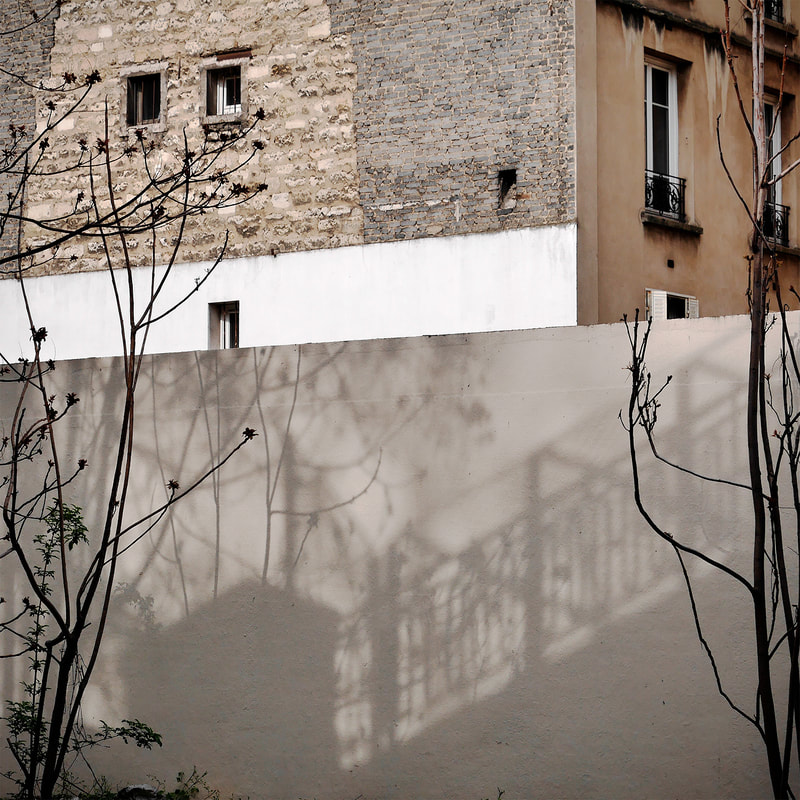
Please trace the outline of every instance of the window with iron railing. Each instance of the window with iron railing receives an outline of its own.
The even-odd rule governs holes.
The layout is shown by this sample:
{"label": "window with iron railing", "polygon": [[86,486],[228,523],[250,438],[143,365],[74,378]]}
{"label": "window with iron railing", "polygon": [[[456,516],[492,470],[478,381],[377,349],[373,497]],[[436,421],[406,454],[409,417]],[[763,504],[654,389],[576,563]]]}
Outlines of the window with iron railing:
{"label": "window with iron railing", "polygon": [[645,203],[647,210],[685,222],[685,179],[678,177],[677,71],[674,65],[659,61],[647,61],[645,65],[645,118],[646,140]]}
{"label": "window with iron railing", "polygon": [[788,246],[789,241],[788,228],[790,207],[782,204],[781,157],[782,142],[781,129],[781,114],[777,102],[768,102],[764,103],[764,122],[768,137],[767,144],[767,152],[768,166],[767,171],[768,189],[762,222],[763,233],[767,239],[784,246]]}
{"label": "window with iron railing", "polygon": [[685,195],[686,183],[685,179],[656,172],[649,170],[645,170],[645,207],[649,210],[684,222],[686,218],[685,209]]}
{"label": "window with iron railing", "polygon": [[780,23],[784,23],[783,0],[764,0],[764,10],[766,18]]}
{"label": "window with iron railing", "polygon": [[775,202],[766,202],[764,210],[764,214],[762,220],[762,229],[765,237],[782,246],[788,246],[789,240],[788,233],[789,207]]}

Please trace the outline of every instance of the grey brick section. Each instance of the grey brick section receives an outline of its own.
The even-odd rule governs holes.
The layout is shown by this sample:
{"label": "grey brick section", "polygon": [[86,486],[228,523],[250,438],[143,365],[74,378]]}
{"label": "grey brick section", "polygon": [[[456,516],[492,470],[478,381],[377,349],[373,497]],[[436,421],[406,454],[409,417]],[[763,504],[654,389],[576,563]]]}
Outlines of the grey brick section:
{"label": "grey brick section", "polygon": [[[350,34],[359,75],[355,104],[361,206],[364,212],[364,234],[366,242],[489,231],[571,221],[575,219],[575,45],[573,0],[330,0],[333,33]],[[514,210],[499,209],[498,170],[506,168],[517,168],[518,201]]]}
{"label": "grey brick section", "polygon": [[[0,63],[6,69],[24,77],[25,81],[35,84],[49,76],[49,60],[54,40],[54,30],[58,9],[55,0],[0,0]],[[10,144],[9,125],[25,126],[27,140],[35,129],[35,91],[21,81],[0,73],[0,165],[4,163],[2,154]],[[5,211],[7,207],[7,194],[18,189],[18,179],[2,170],[0,174],[0,210]],[[13,253],[16,243],[16,225],[9,225],[0,239],[0,254],[5,255]]]}

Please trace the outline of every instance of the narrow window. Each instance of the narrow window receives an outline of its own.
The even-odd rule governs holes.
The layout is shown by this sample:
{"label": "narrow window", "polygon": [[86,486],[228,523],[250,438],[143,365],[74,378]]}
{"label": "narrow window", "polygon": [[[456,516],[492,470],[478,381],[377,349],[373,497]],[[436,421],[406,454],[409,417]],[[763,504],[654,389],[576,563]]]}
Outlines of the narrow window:
{"label": "narrow window", "polygon": [[499,171],[498,175],[499,193],[499,208],[502,210],[511,210],[515,208],[517,200],[517,176],[516,169],[504,169]]}
{"label": "narrow window", "polygon": [[646,141],[646,190],[645,205],[649,209],[681,220],[685,219],[685,180],[679,177],[678,160],[677,77],[676,68],[660,63],[645,63],[645,119]]}
{"label": "narrow window", "polygon": [[777,103],[765,102],[764,108],[765,128],[768,136],[767,147],[768,166],[767,171],[768,188],[762,223],[764,233],[766,237],[781,245],[788,246],[789,240],[788,232],[789,212],[789,207],[782,204],[782,188],[781,181],[777,179],[781,172],[781,147],[782,147],[780,110]]}
{"label": "narrow window", "polygon": [[239,301],[234,301],[223,303],[214,303],[209,305],[209,349],[229,349],[239,347]]}
{"label": "narrow window", "polygon": [[127,77],[127,124],[131,127],[157,123],[161,115],[161,77],[160,73],[149,74]]}
{"label": "narrow window", "polygon": [[212,116],[217,116],[233,114],[240,114],[242,110],[242,97],[241,66],[232,66],[219,69],[208,69],[207,74],[207,115]]}

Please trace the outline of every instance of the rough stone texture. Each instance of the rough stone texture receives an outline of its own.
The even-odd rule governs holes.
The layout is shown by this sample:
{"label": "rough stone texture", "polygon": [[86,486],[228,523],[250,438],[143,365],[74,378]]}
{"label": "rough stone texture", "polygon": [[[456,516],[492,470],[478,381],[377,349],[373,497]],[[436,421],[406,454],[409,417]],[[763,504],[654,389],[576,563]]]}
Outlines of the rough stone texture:
{"label": "rough stone texture", "polygon": [[[32,73],[44,70],[46,52],[52,44],[50,75],[99,71],[103,79],[80,110],[62,123],[50,138],[49,166],[59,169],[76,157],[80,138],[91,144],[104,136],[104,110],[107,102],[111,151],[115,156],[136,139],[123,123],[125,70],[157,62],[164,63],[166,118],[161,130],[149,132],[164,166],[180,151],[184,130],[194,145],[202,139],[203,60],[231,49],[250,49],[245,96],[251,114],[261,106],[267,115],[257,134],[266,144],[237,180],[270,185],[267,192],[233,212],[208,214],[188,226],[179,261],[206,260],[215,257],[226,230],[231,234],[226,255],[235,257],[410,238],[490,231],[566,222],[575,219],[574,118],[574,0],[468,0],[459,4],[437,0],[274,0],[265,3],[252,0],[89,0],[64,3],[53,35],[31,39],[26,54]],[[67,173],[30,186],[27,204],[32,217],[46,219],[74,208],[78,191],[89,197],[86,178]],[[83,271],[105,267],[101,242],[71,242],[38,272]],[[141,183],[142,163],[137,157],[119,165],[114,181],[120,197],[132,194]],[[516,168],[516,206],[500,208],[498,170]],[[137,263],[146,262],[150,244],[140,240],[131,250]],[[170,236],[164,233],[156,243],[157,261],[169,251]],[[40,127],[48,113],[40,96],[37,111]],[[229,161],[250,152],[250,143],[242,143]],[[46,240],[29,229],[28,241],[39,245]],[[104,190],[93,190],[103,203]]]}
{"label": "rough stone texture", "polygon": [[[123,124],[125,69],[155,62],[166,63],[166,131],[149,132],[165,165],[181,149],[184,130],[194,146],[202,140],[202,60],[233,49],[250,49],[253,55],[244,68],[247,87],[244,99],[251,115],[261,106],[267,117],[254,133],[265,145],[235,179],[240,182],[269,184],[268,191],[234,212],[209,214],[194,221],[187,230],[180,258],[185,261],[213,258],[227,228],[231,235],[226,255],[231,257],[360,243],[364,237],[358,200],[354,126],[351,117],[355,70],[347,36],[330,34],[328,7],[320,0],[282,0],[273,3],[250,0],[176,0],[172,2],[87,0],[64,4],[56,28],[51,67],[52,75],[98,69],[103,79],[82,109],[60,126],[50,145],[53,162],[62,165],[77,152],[80,137],[92,143],[103,136],[104,104],[108,103],[111,150],[118,155],[126,144],[136,144],[135,134]],[[73,174],[38,185],[30,194],[31,213],[43,217],[68,206],[81,185]],[[69,254],[48,266],[47,271],[96,269],[104,266],[100,242],[70,244]],[[141,179],[141,160],[135,157],[117,167],[114,187],[122,197],[136,189]],[[252,151],[251,143],[244,142],[229,154],[228,165]],[[39,103],[40,122],[47,113]],[[139,252],[150,248],[139,242]],[[167,240],[159,243],[166,253]]]}
{"label": "rough stone texture", "polygon": [[[12,144],[10,125],[26,129],[20,141],[24,145],[29,142],[36,123],[33,90],[18,78],[24,77],[25,81],[35,84],[49,76],[49,52],[53,45],[54,23],[58,12],[53,0],[4,0],[0,5],[2,20],[0,27],[0,62],[4,69],[15,72],[19,77],[0,72],[0,167],[0,207],[6,212],[9,192],[16,193],[19,183],[10,169],[15,153],[19,153],[19,148],[9,153]],[[17,225],[9,221],[0,237],[0,257],[11,254],[16,241]]]}
{"label": "rough stone texture", "polygon": [[[574,75],[575,71],[574,12],[572,0],[469,0],[465,3],[439,0],[331,0],[332,31],[351,34],[359,75],[354,109],[358,132],[358,163],[366,242],[485,231],[569,221],[575,218],[574,122],[575,118]],[[511,212],[499,209],[498,170],[514,167],[517,171],[517,205]]]}

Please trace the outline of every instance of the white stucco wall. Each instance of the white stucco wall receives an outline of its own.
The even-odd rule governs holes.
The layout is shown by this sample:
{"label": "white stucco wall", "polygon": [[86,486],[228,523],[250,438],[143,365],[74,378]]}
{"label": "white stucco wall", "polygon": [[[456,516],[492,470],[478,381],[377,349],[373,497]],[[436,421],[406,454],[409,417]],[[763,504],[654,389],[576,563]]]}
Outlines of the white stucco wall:
{"label": "white stucco wall", "polygon": [[[240,305],[240,346],[336,341],[570,325],[577,323],[576,225],[572,224],[465,236],[431,238],[223,261],[189,301],[150,329],[146,350],[152,353],[207,349],[209,345],[208,303],[238,301]],[[37,325],[49,329],[48,357],[63,359],[115,355],[121,352],[115,325],[115,308],[109,275],[103,271],[31,279],[25,282]],[[0,352],[13,359],[24,353],[29,345],[29,331],[17,282],[0,280]],[[176,265],[155,313],[174,305],[206,273],[209,264]],[[136,290],[140,299],[147,297],[151,271],[142,269],[135,271]]]}
{"label": "white stucco wall", "polygon": [[[84,711],[90,731],[98,720],[142,719],[164,735],[164,746],[150,753],[116,748],[95,753],[94,768],[116,780],[136,782],[198,766],[224,794],[256,799],[473,800],[503,798],[754,798],[770,794],[760,736],[722,700],[697,637],[675,554],[643,524],[633,505],[626,435],[616,415],[626,405],[630,351],[621,325],[158,355],[143,361],[129,515],[146,513],[164,498],[169,478],[186,485],[254,426],[260,434],[131,551],[118,578],[152,603],[146,616],[117,597],[101,662]],[[651,333],[649,366],[654,377],[675,376],[662,398],[657,432],[664,455],[702,473],[738,481],[747,474],[744,426],[748,331],[747,318],[659,321]],[[733,486],[700,483],[642,455],[644,502],[667,530],[736,567],[748,570],[748,495]],[[81,399],[61,426],[64,459],[86,458],[90,466],[68,488],[68,500],[83,506],[90,527],[103,503],[121,388],[118,360],[101,358],[60,365],[51,376],[55,396],[74,390]],[[740,586],[690,562],[698,606],[727,691],[749,709],[755,697],[752,616]],[[13,386],[0,383],[0,431],[7,426],[14,400]],[[12,662],[0,662],[0,681],[9,697],[20,690]],[[0,584],[8,601],[22,593],[2,561]]]}

